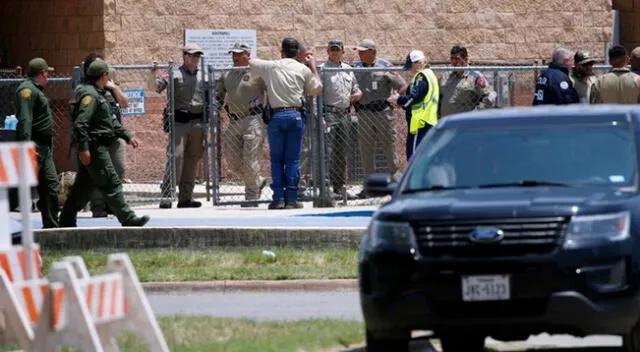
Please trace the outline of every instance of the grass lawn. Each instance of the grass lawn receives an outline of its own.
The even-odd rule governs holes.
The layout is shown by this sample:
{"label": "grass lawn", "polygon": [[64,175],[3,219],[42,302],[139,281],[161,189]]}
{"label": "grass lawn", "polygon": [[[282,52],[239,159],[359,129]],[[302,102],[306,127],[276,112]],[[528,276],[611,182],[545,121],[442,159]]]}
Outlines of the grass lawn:
{"label": "grass lawn", "polygon": [[[261,249],[204,251],[162,250],[127,251],[136,269],[141,282],[233,280],[280,280],[303,279],[335,279],[356,278],[357,270],[357,249],[302,250],[298,249],[272,249],[277,254],[275,258],[263,255]],[[47,273],[52,262],[60,259],[65,256],[76,255],[82,256],[90,272],[94,274],[99,273],[106,267],[108,253],[102,251],[62,252],[44,250],[42,254],[44,262],[44,272]]]}
{"label": "grass lawn", "polygon": [[[207,317],[179,317],[162,317],[158,319],[168,344],[172,352],[253,352],[286,352],[339,350],[346,350],[346,346],[361,343],[364,339],[364,327],[362,323],[336,320],[310,320],[295,322],[269,322],[259,323],[248,320],[243,320]],[[129,352],[148,351],[137,337],[122,336],[118,338],[120,350]],[[9,351],[16,346],[0,346],[0,351]]]}

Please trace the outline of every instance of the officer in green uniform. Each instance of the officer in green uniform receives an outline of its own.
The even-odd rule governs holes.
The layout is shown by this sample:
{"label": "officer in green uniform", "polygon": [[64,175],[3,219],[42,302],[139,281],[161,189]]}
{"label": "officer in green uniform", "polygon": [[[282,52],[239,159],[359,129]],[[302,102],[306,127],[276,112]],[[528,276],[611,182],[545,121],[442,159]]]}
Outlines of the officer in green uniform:
{"label": "officer in green uniform", "polygon": [[73,137],[79,151],[79,170],[69,195],[63,207],[60,217],[60,226],[67,227],[75,227],[77,214],[87,203],[95,188],[102,192],[108,205],[123,226],[144,226],[149,220],[148,216],[137,217],[125,202],[120,179],[117,174],[109,153],[109,147],[115,139],[121,138],[135,148],[139,145],[122,126],[113,115],[106,97],[105,87],[109,79],[109,68],[106,62],[102,60],[96,60],[88,67],[87,78],[93,85],[84,87],[86,90],[73,114]]}
{"label": "officer in green uniform", "polygon": [[49,72],[54,70],[41,58],[34,58],[28,63],[28,78],[20,84],[16,90],[15,101],[18,122],[17,129],[17,139],[21,141],[33,141],[36,146],[38,170],[38,184],[37,188],[39,196],[38,207],[41,213],[43,228],[58,228],[58,203],[59,183],[53,159],[52,146],[52,137],[53,117],[49,102],[43,91],[47,84]]}

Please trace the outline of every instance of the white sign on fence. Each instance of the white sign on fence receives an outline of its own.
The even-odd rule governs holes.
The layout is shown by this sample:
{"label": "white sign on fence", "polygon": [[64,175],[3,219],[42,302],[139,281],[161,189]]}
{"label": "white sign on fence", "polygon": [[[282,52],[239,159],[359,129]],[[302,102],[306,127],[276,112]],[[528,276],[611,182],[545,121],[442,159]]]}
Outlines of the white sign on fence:
{"label": "white sign on fence", "polygon": [[194,43],[200,46],[204,52],[206,66],[211,65],[215,68],[223,68],[232,66],[232,57],[229,51],[236,42],[241,42],[251,46],[251,56],[256,58],[256,49],[257,43],[256,34],[256,30],[250,29],[236,29],[228,30],[224,29],[220,30],[216,29],[197,30],[187,29],[185,32],[185,43]]}
{"label": "white sign on fence", "polygon": [[126,109],[122,109],[122,116],[139,115],[145,115],[145,90],[123,90],[123,93],[128,97],[129,101],[128,107]]}

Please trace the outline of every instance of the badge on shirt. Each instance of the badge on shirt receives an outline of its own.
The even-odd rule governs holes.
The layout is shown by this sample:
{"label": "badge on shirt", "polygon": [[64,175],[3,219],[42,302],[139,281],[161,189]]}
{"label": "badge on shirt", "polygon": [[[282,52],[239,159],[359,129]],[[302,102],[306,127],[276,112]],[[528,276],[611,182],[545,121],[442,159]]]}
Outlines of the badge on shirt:
{"label": "badge on shirt", "polygon": [[376,81],[372,81],[372,88],[373,90],[377,90],[378,88],[378,82]]}
{"label": "badge on shirt", "polygon": [[560,84],[560,88],[564,90],[568,89],[569,87],[569,85],[567,81],[562,81]]}
{"label": "badge on shirt", "polygon": [[82,99],[81,103],[83,106],[87,106],[91,104],[92,100],[92,97],[88,95]]}
{"label": "badge on shirt", "polygon": [[22,99],[27,100],[30,98],[31,94],[31,90],[28,88],[26,88],[21,91],[20,95]]}

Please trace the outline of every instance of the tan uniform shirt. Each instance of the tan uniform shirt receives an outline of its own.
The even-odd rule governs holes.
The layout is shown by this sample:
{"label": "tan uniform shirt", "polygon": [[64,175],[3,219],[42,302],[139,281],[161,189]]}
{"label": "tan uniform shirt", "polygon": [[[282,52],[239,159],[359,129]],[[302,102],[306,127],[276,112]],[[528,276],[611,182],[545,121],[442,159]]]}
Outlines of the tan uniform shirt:
{"label": "tan uniform shirt", "polygon": [[470,111],[477,109],[493,108],[495,105],[496,94],[490,89],[487,81],[481,73],[473,71],[464,71],[459,77],[456,73],[451,73],[444,82],[441,88],[442,99],[441,108],[441,116]]}
{"label": "tan uniform shirt", "polygon": [[586,80],[580,77],[573,71],[572,71],[569,77],[570,77],[574,87],[577,92],[580,99],[580,103],[587,104],[589,103],[589,97],[592,84],[597,81],[597,77],[593,75],[586,77]]}
{"label": "tan uniform shirt", "polygon": [[[205,88],[203,83],[207,81],[207,77],[198,70],[194,73],[189,73],[183,65],[178,68],[173,70],[174,88],[174,96],[175,100],[174,105],[175,109],[196,114],[202,113],[205,100]],[[168,87],[168,83],[169,75],[166,73],[155,78],[155,92],[160,93]]]}
{"label": "tan uniform shirt", "polygon": [[[356,71],[355,74],[360,89],[362,90],[363,94],[362,98],[357,103],[364,105],[374,102],[386,102],[394,90],[398,90],[402,88],[407,84],[403,77],[396,72],[370,71]],[[390,67],[393,65],[384,59],[376,58],[374,64],[370,66],[366,65],[362,62],[356,62],[355,67]]]}
{"label": "tan uniform shirt", "polygon": [[[328,71],[323,74],[323,84],[324,102],[326,105],[346,109],[351,105],[351,95],[359,92],[360,90],[355,76],[352,71]],[[345,63],[341,63],[338,65],[327,61],[322,67],[339,68],[350,68],[351,66]]]}
{"label": "tan uniform shirt", "polygon": [[216,93],[218,101],[222,101],[226,93],[227,101],[228,111],[233,114],[247,115],[250,109],[262,103],[263,98],[266,87],[264,81],[260,78],[253,75],[248,71],[227,71],[223,73],[216,83]]}
{"label": "tan uniform shirt", "polygon": [[286,58],[278,60],[270,61],[271,60],[250,59],[251,73],[254,75],[263,79],[267,88],[268,102],[272,108],[287,107],[302,107],[303,105],[305,92],[312,94],[316,93],[322,88],[322,84],[307,66],[291,58]]}
{"label": "tan uniform shirt", "polygon": [[640,76],[632,72],[627,68],[613,68],[610,72],[598,77],[597,81],[592,85],[589,99],[591,104],[605,104],[609,103],[618,104],[635,104],[640,103]]}

